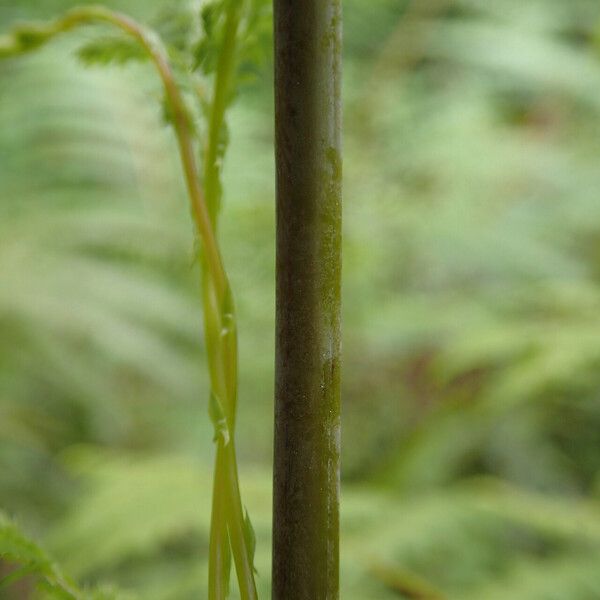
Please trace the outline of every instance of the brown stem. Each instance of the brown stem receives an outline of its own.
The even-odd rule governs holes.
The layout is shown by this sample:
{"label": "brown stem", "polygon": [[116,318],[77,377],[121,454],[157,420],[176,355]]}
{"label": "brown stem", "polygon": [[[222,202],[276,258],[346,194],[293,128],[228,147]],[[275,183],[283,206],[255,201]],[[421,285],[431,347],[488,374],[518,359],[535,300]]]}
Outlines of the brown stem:
{"label": "brown stem", "polygon": [[340,404],[339,387],[340,339],[341,191],[341,0],[275,0],[275,53],[277,212],[276,372],[273,553],[273,599],[278,600],[334,600],[338,598]]}

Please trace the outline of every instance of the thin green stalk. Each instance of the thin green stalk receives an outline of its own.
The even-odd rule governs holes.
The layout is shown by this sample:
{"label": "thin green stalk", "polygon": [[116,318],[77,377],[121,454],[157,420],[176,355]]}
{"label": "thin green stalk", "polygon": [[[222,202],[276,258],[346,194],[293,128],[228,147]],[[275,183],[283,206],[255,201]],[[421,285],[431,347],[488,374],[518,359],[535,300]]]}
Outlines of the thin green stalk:
{"label": "thin green stalk", "polygon": [[224,456],[224,463],[229,484],[225,498],[229,515],[228,528],[230,541],[238,578],[241,600],[256,600],[258,597],[254,581],[253,549],[248,547],[247,530],[241,498],[237,468],[237,462],[235,444],[233,440],[222,449]]}
{"label": "thin green stalk", "polygon": [[229,590],[229,584],[231,553],[226,523],[225,507],[223,502],[222,461],[222,453],[217,453],[215,460],[211,520],[211,525],[209,545],[209,596],[210,600],[227,598]]}
{"label": "thin green stalk", "polygon": [[[233,303],[230,297],[230,305],[226,314],[228,322],[215,333],[224,332],[220,337],[220,351],[214,355],[220,359],[220,364],[213,365],[215,390],[224,404],[223,408],[230,432],[230,440],[228,444],[221,439],[217,440],[216,481],[213,491],[213,507],[218,504],[221,497],[227,502],[228,530],[240,588],[243,600],[254,600],[257,596],[254,581],[252,560],[248,560],[248,554],[245,547],[245,524],[240,496],[235,449],[233,439],[237,398],[237,336]],[[243,4],[241,0],[230,0],[227,6],[223,35],[216,71],[213,96],[209,109],[209,128],[204,157],[204,181],[207,204],[212,221],[215,227],[221,202],[220,157],[220,147],[226,109],[229,102],[236,63],[238,32],[241,19]],[[228,558],[221,553],[219,540],[223,538],[225,511],[213,509],[211,523],[209,573],[209,600],[222,600],[224,586],[219,582],[228,576]],[[205,297],[211,295],[211,278],[205,271],[204,282]],[[227,479],[229,485],[221,486],[221,476]]]}
{"label": "thin green stalk", "polygon": [[[190,126],[190,117],[176,83],[169,62],[168,56],[157,35],[126,15],[98,6],[90,6],[72,9],[63,17],[46,26],[42,25],[24,28],[16,28],[13,36],[0,41],[0,56],[17,55],[33,50],[60,34],[71,30],[79,26],[98,22],[113,25],[136,39],[147,53],[155,66],[163,84],[167,99],[173,114],[173,120],[193,216],[199,234],[202,240],[208,268],[215,285],[218,297],[222,302],[227,295],[229,286],[207,206],[200,184],[199,172],[196,164],[193,137]],[[30,45],[24,44],[23,39],[28,39]]]}
{"label": "thin green stalk", "polygon": [[219,150],[226,109],[229,102],[236,61],[238,33],[243,5],[242,0],[229,0],[225,20],[224,32],[217,65],[213,98],[210,106],[209,127],[204,163],[204,182],[208,208],[214,224],[217,217],[221,201],[221,186],[220,177]]}
{"label": "thin green stalk", "polygon": [[240,3],[235,0],[229,4],[223,55],[219,62],[210,127],[205,173],[210,177],[211,195],[205,199],[200,183],[190,117],[173,75],[166,50],[156,35],[126,15],[97,6],[76,8],[48,25],[23,26],[15,28],[11,35],[0,38],[0,58],[20,55],[37,48],[58,35],[82,25],[99,22],[113,25],[135,38],[148,54],[160,76],[171,112],[193,217],[204,251],[201,262],[203,271],[205,332],[212,392],[223,405],[227,434],[226,439],[218,435],[210,545],[209,596],[211,600],[221,600],[226,597],[230,546],[233,552],[242,600],[255,600],[257,596],[253,573],[252,549],[248,547],[245,522],[242,508],[233,438],[237,390],[237,338],[232,294],[215,234],[214,221],[219,202],[219,189],[218,157],[218,135],[221,129],[234,66],[235,42],[240,16]]}

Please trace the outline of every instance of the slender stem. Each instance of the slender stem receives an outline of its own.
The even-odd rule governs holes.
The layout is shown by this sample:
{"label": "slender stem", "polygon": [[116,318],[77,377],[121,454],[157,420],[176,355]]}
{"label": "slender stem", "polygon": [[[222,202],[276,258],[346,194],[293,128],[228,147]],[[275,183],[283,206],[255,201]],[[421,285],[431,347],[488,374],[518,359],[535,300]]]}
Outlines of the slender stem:
{"label": "slender stem", "polygon": [[[224,408],[232,438],[228,445],[218,441],[215,478],[224,477],[227,485],[214,485],[213,492],[213,507],[222,499],[226,502],[227,511],[213,511],[211,522],[211,552],[210,561],[213,565],[213,576],[209,578],[209,600],[221,599],[218,580],[225,575],[222,557],[217,555],[218,547],[217,541],[222,535],[226,519],[242,600],[254,600],[257,596],[254,579],[252,562],[245,546],[243,511],[240,497],[236,458],[233,440],[237,398],[237,336],[232,296],[228,297],[229,305],[224,311],[228,319],[228,323],[220,323],[223,333],[220,337],[219,353],[214,353],[220,363],[214,367],[215,374],[213,381],[218,383],[217,393],[224,402]],[[223,35],[216,72],[213,97],[210,106],[208,135],[204,158],[204,181],[207,203],[211,220],[215,227],[221,201],[221,180],[220,147],[226,109],[229,103],[236,60],[238,32],[243,5],[241,0],[230,0],[227,7]],[[210,277],[204,276],[205,293],[210,294],[211,284]]]}
{"label": "slender stem", "polygon": [[[231,554],[227,528],[227,518],[224,491],[226,494],[222,453],[219,449],[221,445],[217,439],[217,450],[215,461],[211,520],[209,550],[209,600],[224,600],[227,596],[229,583]],[[212,280],[209,273],[206,261],[201,259],[204,314],[204,327],[211,384],[213,392],[221,399],[226,385],[220,350],[220,312]],[[229,423],[231,418],[226,415]]]}
{"label": "slender stem", "polygon": [[223,40],[220,50],[216,73],[213,99],[210,107],[209,128],[204,163],[204,183],[209,211],[214,224],[217,217],[221,201],[220,164],[219,159],[221,138],[225,114],[231,91],[237,51],[237,36],[241,16],[242,0],[229,0],[223,34]]}
{"label": "slender stem", "polygon": [[273,600],[333,600],[338,599],[340,402],[339,389],[340,337],[341,189],[341,91],[341,0],[275,0],[275,73],[277,208],[276,361],[273,556]]}
{"label": "slender stem", "polygon": [[198,232],[202,240],[208,266],[220,299],[223,300],[228,294],[229,286],[206,202],[200,185],[199,172],[196,164],[193,137],[190,126],[190,116],[177,86],[166,51],[155,34],[128,16],[99,6],[79,7],[70,11],[62,18],[56,21],[49,27],[47,39],[85,24],[97,22],[104,22],[115,26],[136,39],[146,51],[154,64],[161,79],[170,106],[173,113],[173,120],[193,216]]}
{"label": "slender stem", "polygon": [[228,524],[229,536],[238,579],[241,600],[256,600],[258,596],[254,580],[254,568],[252,560],[248,560],[248,550],[246,543],[244,516],[238,480],[237,463],[235,445],[233,439],[222,449],[225,470],[228,481],[228,485],[225,496],[228,510]]}
{"label": "slender stem", "polygon": [[230,569],[230,559],[231,555],[228,536],[225,511],[223,490],[224,486],[222,479],[223,470],[221,453],[217,453],[215,460],[210,536],[209,545],[209,600],[223,600],[227,598]]}
{"label": "slender stem", "polygon": [[230,434],[230,442],[218,441],[217,446],[210,545],[209,596],[210,600],[223,600],[227,594],[225,569],[229,561],[230,543],[233,552],[242,600],[255,600],[257,596],[253,573],[252,559],[244,534],[244,523],[233,439],[237,390],[237,342],[233,301],[230,287],[215,234],[214,223],[219,202],[219,185],[218,146],[234,65],[235,43],[240,16],[240,1],[232,0],[228,9],[223,55],[220,59],[211,119],[206,173],[210,179],[210,199],[205,199],[200,183],[190,117],[174,77],[166,51],[156,35],[126,15],[97,6],[82,7],[71,10],[63,17],[46,26],[37,26],[27,32],[36,36],[36,44],[23,47],[17,36],[1,38],[0,43],[0,57],[22,54],[63,33],[82,25],[98,22],[111,24],[135,38],[145,50],[155,66],[161,79],[171,111],[194,221],[204,249],[202,259],[205,329],[205,336],[208,352],[211,383],[213,390],[223,402]]}

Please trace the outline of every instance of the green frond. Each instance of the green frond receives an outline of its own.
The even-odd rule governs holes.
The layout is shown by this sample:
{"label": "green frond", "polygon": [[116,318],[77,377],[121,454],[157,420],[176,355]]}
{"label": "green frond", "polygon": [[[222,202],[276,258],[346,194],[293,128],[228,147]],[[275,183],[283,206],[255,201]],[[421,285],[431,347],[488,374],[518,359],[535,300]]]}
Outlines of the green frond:
{"label": "green frond", "polygon": [[[155,456],[107,453],[93,448],[73,448],[65,457],[66,465],[72,473],[82,480],[83,491],[76,501],[77,508],[55,525],[46,542],[69,571],[84,579],[93,581],[107,573],[115,573],[122,588],[135,588],[144,599],[161,600],[185,598],[202,593],[206,586],[207,547],[212,488],[211,468],[208,462],[191,459],[186,455]],[[250,546],[255,543],[257,571],[263,575],[258,582],[265,593],[268,586],[270,530],[270,475],[266,470],[244,469],[243,483],[245,501],[253,517],[253,528],[246,519],[246,535]]]}
{"label": "green frond", "polygon": [[99,65],[118,64],[122,65],[131,61],[145,61],[147,58],[145,53],[139,48],[139,44],[135,43],[125,36],[115,36],[106,37],[88,42],[78,49],[77,54],[81,61],[87,65]]}
{"label": "green frond", "polygon": [[34,577],[39,583],[41,594],[40,599],[46,598],[60,600],[126,600],[125,596],[113,591],[105,590],[92,591],[79,589],[74,582],[68,579],[57,565],[53,562],[42,548],[23,534],[16,524],[0,512],[0,559],[8,564],[13,565],[14,569],[0,581],[0,590],[6,589],[24,577],[30,578]]}

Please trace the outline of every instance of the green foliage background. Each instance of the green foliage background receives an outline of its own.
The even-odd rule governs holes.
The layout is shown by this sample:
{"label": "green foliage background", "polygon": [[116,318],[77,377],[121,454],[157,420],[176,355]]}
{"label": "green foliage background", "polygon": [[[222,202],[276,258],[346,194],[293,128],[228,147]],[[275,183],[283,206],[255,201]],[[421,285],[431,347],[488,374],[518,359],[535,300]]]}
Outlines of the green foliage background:
{"label": "green foliage background", "polygon": [[[342,558],[343,599],[592,600],[600,597],[600,11],[596,0],[422,0],[345,0],[345,186]],[[213,451],[193,239],[171,131],[162,124],[157,83],[143,65],[84,69],[73,56],[87,33],[22,60],[0,63],[0,506],[82,586],[112,583],[124,592],[106,592],[106,597],[178,600],[204,597]],[[270,58],[262,71],[252,70],[231,114],[221,234],[239,310],[241,374],[238,432],[243,491],[257,534],[257,564],[262,597],[269,597],[270,490],[274,285],[274,210]],[[46,584],[37,592],[32,577],[0,590],[0,598],[62,597],[62,574],[6,520],[0,521],[1,578],[18,562],[41,574]],[[175,41],[183,2],[116,0],[108,4],[160,25]],[[0,29],[19,19],[47,17],[74,4],[65,0],[0,1]],[[267,34],[253,49],[271,56]]]}

